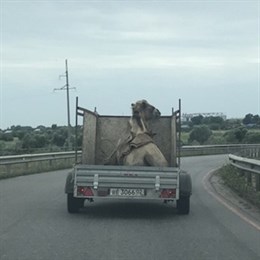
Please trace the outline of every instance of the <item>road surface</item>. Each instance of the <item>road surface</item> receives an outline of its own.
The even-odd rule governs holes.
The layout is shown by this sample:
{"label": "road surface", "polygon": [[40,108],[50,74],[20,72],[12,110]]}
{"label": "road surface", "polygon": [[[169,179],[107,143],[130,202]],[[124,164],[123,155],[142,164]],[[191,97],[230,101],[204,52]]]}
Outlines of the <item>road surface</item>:
{"label": "road surface", "polygon": [[204,188],[203,181],[205,176],[212,170],[222,165],[227,161],[227,157],[223,155],[182,158],[182,168],[192,174],[193,188],[193,194],[191,198],[191,213],[183,216],[177,214],[174,204],[165,204],[158,202],[150,202],[100,201],[86,204],[86,208],[78,214],[68,214],[66,208],[66,198],[64,192],[64,187],[67,170],[58,171],[3,180],[0,181],[0,260],[7,260],[65,260],[70,259],[77,260],[107,260],[146,260],[150,259],[159,260],[177,259],[188,260],[219,259],[223,260],[230,259],[237,260],[241,259],[260,260],[260,231],[225,206]]}

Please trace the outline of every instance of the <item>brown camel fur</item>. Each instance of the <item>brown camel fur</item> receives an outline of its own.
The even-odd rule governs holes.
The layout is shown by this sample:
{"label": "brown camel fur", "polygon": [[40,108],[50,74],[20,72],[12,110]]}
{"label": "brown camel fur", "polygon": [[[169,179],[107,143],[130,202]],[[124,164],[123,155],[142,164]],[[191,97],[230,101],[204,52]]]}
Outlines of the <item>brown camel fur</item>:
{"label": "brown camel fur", "polygon": [[119,141],[116,149],[113,153],[108,160],[106,164],[118,165],[127,165],[150,166],[169,166],[164,156],[161,152],[158,147],[154,142],[152,138],[153,135],[151,131],[148,127],[148,121],[159,117],[160,113],[158,109],[151,105],[145,100],[141,100],[132,105],[132,116],[129,121],[130,134],[124,141],[120,140]]}

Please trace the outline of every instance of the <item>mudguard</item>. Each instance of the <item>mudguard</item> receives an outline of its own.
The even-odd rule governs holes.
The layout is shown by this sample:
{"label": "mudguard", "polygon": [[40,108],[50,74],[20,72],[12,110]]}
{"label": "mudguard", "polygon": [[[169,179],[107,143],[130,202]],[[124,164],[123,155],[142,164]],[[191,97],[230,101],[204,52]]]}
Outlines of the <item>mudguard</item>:
{"label": "mudguard", "polygon": [[72,171],[68,173],[65,186],[65,193],[73,193],[74,191],[74,171]]}
{"label": "mudguard", "polygon": [[180,173],[180,196],[190,196],[192,193],[192,182],[190,174],[186,173],[188,172],[182,171]]}

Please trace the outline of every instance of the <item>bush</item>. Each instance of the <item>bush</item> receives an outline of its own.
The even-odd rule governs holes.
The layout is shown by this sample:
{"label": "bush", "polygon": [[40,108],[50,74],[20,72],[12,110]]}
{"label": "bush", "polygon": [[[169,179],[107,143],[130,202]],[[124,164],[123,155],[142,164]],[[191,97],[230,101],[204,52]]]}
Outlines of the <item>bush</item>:
{"label": "bush", "polygon": [[8,142],[13,141],[14,138],[13,137],[12,133],[1,133],[0,137],[0,141],[1,140]]}
{"label": "bush", "polygon": [[200,144],[204,144],[209,138],[212,134],[212,132],[209,127],[205,125],[200,125],[202,126],[195,126],[191,132],[189,138],[189,142],[192,143],[194,141],[196,141]]}
{"label": "bush", "polygon": [[247,133],[248,130],[244,127],[239,127],[234,129],[233,129],[225,133],[224,136],[226,139],[227,143],[241,143],[245,137]]}
{"label": "bush", "polygon": [[244,138],[243,142],[249,144],[253,144],[260,143],[260,133],[252,132],[247,132]]}
{"label": "bush", "polygon": [[23,139],[22,142],[22,148],[28,149],[31,148],[36,148],[37,146],[37,142],[35,136],[34,136],[30,134],[26,134]]}
{"label": "bush", "polygon": [[61,147],[65,145],[65,142],[67,137],[61,134],[55,133],[53,136],[52,143],[56,145]]}
{"label": "bush", "polygon": [[217,136],[213,134],[212,134],[206,142],[206,144],[211,145],[216,145],[225,144],[226,142],[225,138],[222,136]]}
{"label": "bush", "polygon": [[225,184],[233,190],[240,196],[246,199],[255,205],[259,207],[260,207],[260,192],[258,192],[254,191],[253,187],[245,181],[245,177],[242,171],[229,164],[225,166],[223,166],[219,171],[218,169],[218,173],[223,180]]}

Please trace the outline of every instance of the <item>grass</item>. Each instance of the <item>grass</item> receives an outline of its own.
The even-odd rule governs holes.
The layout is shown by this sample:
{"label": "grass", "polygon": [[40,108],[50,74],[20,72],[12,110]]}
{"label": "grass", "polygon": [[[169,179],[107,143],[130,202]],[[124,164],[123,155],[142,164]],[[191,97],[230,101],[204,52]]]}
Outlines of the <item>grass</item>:
{"label": "grass", "polygon": [[181,140],[184,145],[187,145],[188,144],[189,134],[191,133],[183,132],[181,134]]}
{"label": "grass", "polygon": [[243,173],[243,172],[237,169],[231,165],[226,165],[222,167],[222,168],[218,170],[217,174],[221,177],[225,184],[226,185],[234,191],[241,197],[246,199],[259,208],[260,208],[260,191],[255,191],[251,184],[247,183],[246,181],[246,177]]}

